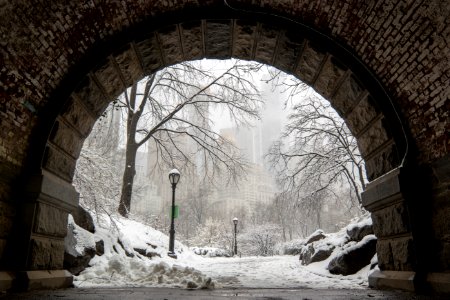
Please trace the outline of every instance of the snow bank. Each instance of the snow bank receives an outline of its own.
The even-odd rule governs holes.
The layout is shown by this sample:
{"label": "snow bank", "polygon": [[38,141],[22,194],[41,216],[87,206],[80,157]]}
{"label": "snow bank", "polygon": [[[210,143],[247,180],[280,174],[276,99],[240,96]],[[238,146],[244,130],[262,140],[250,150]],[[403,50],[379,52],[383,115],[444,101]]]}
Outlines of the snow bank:
{"label": "snow bank", "polygon": [[196,255],[179,242],[174,243],[178,261],[167,256],[168,236],[152,228],[135,221],[115,216],[115,221],[104,215],[100,215],[97,221],[95,233],[83,232],[89,242],[104,240],[104,254],[94,256],[86,269],[73,279],[76,287],[123,286],[154,286],[196,288],[214,288],[215,284],[211,279],[200,272],[186,265],[185,261],[192,261]]}
{"label": "snow bank", "polygon": [[108,256],[96,256],[91,262],[91,267],[82,272],[76,279],[75,283],[77,287],[108,286],[150,286],[169,287],[192,288],[214,288],[214,282],[200,272],[191,267],[174,264],[163,260],[157,261],[153,261],[136,257],[128,257],[117,254]]}

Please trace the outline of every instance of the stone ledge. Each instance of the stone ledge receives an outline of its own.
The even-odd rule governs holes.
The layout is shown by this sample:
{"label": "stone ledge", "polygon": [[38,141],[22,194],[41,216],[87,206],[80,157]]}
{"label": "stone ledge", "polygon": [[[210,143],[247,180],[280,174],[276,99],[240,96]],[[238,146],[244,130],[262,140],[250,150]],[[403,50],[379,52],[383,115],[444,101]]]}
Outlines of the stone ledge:
{"label": "stone ledge", "polygon": [[397,202],[402,201],[403,197],[401,193],[401,190],[399,178],[401,171],[399,167],[389,172],[374,180],[367,185],[365,191],[362,192],[362,203],[365,208],[372,212],[375,210],[378,210],[384,207],[389,206]]}
{"label": "stone ledge", "polygon": [[414,292],[415,290],[414,284],[415,272],[405,271],[386,271],[374,270],[369,276],[369,286],[374,288],[381,289],[392,289],[403,290],[407,291]]}
{"label": "stone ledge", "polygon": [[14,273],[10,272],[2,271],[0,271],[0,292],[3,291],[5,291],[11,289],[13,285],[13,282],[15,279]]}
{"label": "stone ledge", "polygon": [[71,287],[73,282],[73,277],[71,273],[66,270],[40,270],[38,271],[33,271],[19,272],[17,275],[17,281],[15,286],[21,290],[26,290],[51,289],[58,289]]}
{"label": "stone ledge", "polygon": [[[393,289],[414,292],[418,291],[414,282],[416,278],[416,273],[411,271],[386,271],[374,270],[369,276],[369,286],[378,289]],[[431,293],[439,295],[450,295],[450,273],[430,273],[426,275],[427,293]],[[423,284],[423,280],[422,283],[418,282],[416,284]]]}
{"label": "stone ledge", "polygon": [[433,292],[440,294],[450,295],[450,273],[429,273],[427,276],[427,281],[429,284]]}

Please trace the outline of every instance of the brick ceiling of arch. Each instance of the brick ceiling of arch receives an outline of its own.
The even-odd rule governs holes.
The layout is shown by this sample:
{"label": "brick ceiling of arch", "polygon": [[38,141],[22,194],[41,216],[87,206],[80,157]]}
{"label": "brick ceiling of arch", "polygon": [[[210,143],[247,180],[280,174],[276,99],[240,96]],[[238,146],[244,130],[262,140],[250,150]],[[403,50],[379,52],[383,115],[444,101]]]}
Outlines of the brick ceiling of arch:
{"label": "brick ceiling of arch", "polygon": [[[366,160],[369,177],[373,179],[399,165],[405,150],[403,133],[396,117],[397,112],[423,161],[431,161],[445,156],[448,151],[449,112],[449,17],[449,8],[440,1],[429,1],[425,3],[389,1],[311,1],[292,4],[288,1],[270,1],[254,4],[249,1],[227,1],[232,8],[226,7],[223,1],[213,0],[199,6],[194,1],[115,1],[98,3],[94,1],[38,4],[26,1],[2,3],[0,20],[2,39],[0,76],[3,89],[0,105],[2,124],[0,156],[6,168],[19,169],[29,154],[29,145],[43,149],[46,142],[44,167],[70,182],[82,143],[94,122],[108,103],[135,80],[164,66],[186,60],[208,57],[252,59],[275,66],[300,78],[326,97],[346,120],[358,140],[360,148]],[[399,112],[392,109],[390,97]],[[47,144],[47,137],[52,126],[53,130]]]}

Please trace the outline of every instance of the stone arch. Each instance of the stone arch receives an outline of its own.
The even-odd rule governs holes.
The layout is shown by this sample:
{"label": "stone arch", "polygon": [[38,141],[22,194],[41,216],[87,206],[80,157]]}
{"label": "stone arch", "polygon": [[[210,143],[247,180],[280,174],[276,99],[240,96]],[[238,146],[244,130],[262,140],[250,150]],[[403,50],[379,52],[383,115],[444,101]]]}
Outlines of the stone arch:
{"label": "stone arch", "polygon": [[[366,207],[373,212],[383,273],[372,278],[372,283],[378,287],[403,285],[406,289],[415,289],[410,274],[444,270],[449,267],[444,264],[424,270],[425,260],[418,259],[424,248],[427,234],[417,217],[422,206],[416,200],[411,184],[417,174],[398,169],[409,145],[408,160],[414,167],[446,158],[448,141],[445,137],[445,108],[448,103],[448,89],[445,85],[448,68],[439,53],[433,56],[436,63],[431,74],[416,62],[426,59],[418,47],[423,44],[446,50],[445,37],[448,27],[445,20],[431,20],[440,11],[439,3],[428,6],[414,3],[396,4],[389,1],[365,4],[356,2],[342,5],[330,1],[323,5],[318,2],[291,4],[287,1],[253,4],[249,1],[212,1],[200,6],[190,1],[145,4],[128,1],[124,2],[72,4],[70,8],[53,4],[51,12],[40,6],[36,7],[49,21],[33,15],[28,3],[6,6],[4,12],[14,8],[33,21],[31,26],[19,26],[15,37],[6,36],[12,43],[2,53],[6,59],[8,98],[18,102],[16,116],[32,119],[25,131],[32,143],[20,146],[16,164],[29,184],[22,195],[25,200],[17,205],[18,215],[25,223],[16,226],[21,234],[12,249],[22,244],[24,250],[15,266],[31,270],[62,270],[62,260],[65,217],[77,204],[77,194],[71,185],[75,164],[83,142],[94,123],[109,102],[134,81],[165,66],[192,59],[234,57],[259,61],[276,67],[300,78],[329,100],[345,120],[355,135],[367,164],[368,176],[372,181],[364,195]],[[418,102],[435,92],[434,113],[418,117],[428,106],[424,104],[409,108],[407,98]],[[407,36],[418,42],[419,46],[409,45],[401,30],[413,26],[419,17],[426,21],[419,35],[410,32]],[[28,33],[36,50],[30,52],[20,47]],[[428,78],[417,89],[410,86],[421,74]],[[436,131],[435,135],[428,137],[421,133],[420,125],[427,122],[426,133]],[[6,150],[13,146],[10,138],[4,138]],[[426,149],[427,140],[435,145],[436,149]],[[39,63],[30,57],[34,54],[43,60]],[[352,26],[362,26],[359,30],[352,31]],[[33,116],[33,111],[40,110],[39,116]],[[433,38],[433,28],[440,34]],[[18,15],[15,11],[6,21]],[[446,176],[437,177],[440,183]],[[25,154],[32,148],[33,154]],[[24,65],[31,60],[31,66]]]}

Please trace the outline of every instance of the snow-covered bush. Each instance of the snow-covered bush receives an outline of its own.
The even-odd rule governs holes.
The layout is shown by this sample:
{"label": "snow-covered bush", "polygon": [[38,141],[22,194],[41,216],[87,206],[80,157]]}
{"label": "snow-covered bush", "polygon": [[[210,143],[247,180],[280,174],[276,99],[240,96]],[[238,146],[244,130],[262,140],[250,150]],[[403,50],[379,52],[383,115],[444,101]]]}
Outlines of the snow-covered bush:
{"label": "snow-covered bush", "polygon": [[282,243],[278,243],[275,248],[275,252],[276,254],[285,255],[297,255],[301,253],[302,249],[305,244],[305,240],[303,239],[296,239],[286,242]]}
{"label": "snow-covered bush", "polygon": [[101,149],[95,148],[84,147],[77,162],[73,183],[76,189],[80,194],[80,205],[90,211],[94,211],[96,215],[106,213],[110,215],[116,213],[119,201],[121,183],[120,178],[120,173],[116,165],[113,164],[112,161],[103,154]]}
{"label": "snow-covered bush", "polygon": [[275,254],[275,247],[278,242],[282,239],[281,233],[282,231],[279,225],[275,224],[265,224],[263,225],[259,225],[255,227],[247,229],[242,235],[238,236],[238,242],[239,248],[241,253],[245,255],[270,256]]}
{"label": "snow-covered bush", "polygon": [[196,235],[189,240],[190,245],[195,245],[193,246],[203,248],[207,247],[220,248],[225,250],[231,252],[232,247],[233,243],[233,235],[228,226],[224,226],[223,222],[210,218],[208,218],[203,226],[199,227]]}

